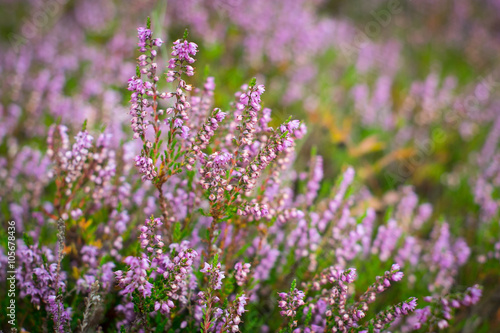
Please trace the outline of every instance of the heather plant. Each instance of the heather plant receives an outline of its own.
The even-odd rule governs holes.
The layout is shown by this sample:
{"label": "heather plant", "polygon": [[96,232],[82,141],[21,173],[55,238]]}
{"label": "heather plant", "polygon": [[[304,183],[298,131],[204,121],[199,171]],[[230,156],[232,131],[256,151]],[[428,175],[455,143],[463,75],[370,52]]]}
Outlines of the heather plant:
{"label": "heather plant", "polygon": [[[356,24],[320,13],[332,3],[301,1],[289,2],[169,1],[166,32],[160,22],[165,9],[154,8],[155,26],[148,22],[137,30],[138,41],[132,40],[131,26],[153,6],[147,2],[135,3],[128,9],[116,4],[90,1],[69,3],[59,19],[38,32],[51,38],[34,38],[24,45],[2,49],[0,69],[9,79],[2,82],[0,140],[0,211],[3,219],[16,221],[16,257],[17,327],[26,331],[227,332],[356,332],[464,330],[485,331],[495,328],[495,296],[498,291],[500,240],[498,234],[498,122],[495,82],[481,79],[477,83],[447,67],[422,70],[418,77],[409,70],[415,59],[400,51],[420,45],[418,38],[374,39],[354,42],[354,52],[342,57]],[[7,280],[11,241],[6,229],[1,231],[0,278]],[[460,28],[472,23],[477,34],[484,33],[474,11],[463,11],[454,3]],[[422,152],[409,176],[391,168]],[[8,330],[7,318],[2,314],[2,329]],[[3,308],[9,300],[1,290]],[[55,38],[62,33],[71,32],[69,38]],[[186,20],[192,29],[183,34]],[[126,59],[136,57],[135,67]]]}

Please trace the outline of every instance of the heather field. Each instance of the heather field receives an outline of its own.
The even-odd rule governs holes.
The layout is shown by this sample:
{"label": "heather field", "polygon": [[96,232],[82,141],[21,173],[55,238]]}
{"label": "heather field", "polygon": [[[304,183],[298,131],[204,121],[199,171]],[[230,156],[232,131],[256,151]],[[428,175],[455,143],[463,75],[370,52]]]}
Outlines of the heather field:
{"label": "heather field", "polygon": [[500,0],[449,0],[435,1],[373,0],[168,0],[0,0],[0,332],[204,332],[313,333],[332,332],[500,332]]}

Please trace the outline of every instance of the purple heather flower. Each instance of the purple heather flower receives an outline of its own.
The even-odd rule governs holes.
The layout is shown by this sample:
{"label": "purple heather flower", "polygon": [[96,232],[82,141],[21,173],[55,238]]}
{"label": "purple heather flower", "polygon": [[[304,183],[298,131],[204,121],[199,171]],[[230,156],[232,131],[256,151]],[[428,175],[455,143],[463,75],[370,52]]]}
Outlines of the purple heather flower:
{"label": "purple heather flower", "polygon": [[234,274],[236,281],[239,286],[242,286],[246,284],[248,277],[247,277],[250,272],[250,267],[252,266],[248,263],[241,264],[243,263],[239,262],[235,264],[234,270],[235,268],[235,274]]}
{"label": "purple heather flower", "polygon": [[307,186],[306,201],[308,205],[311,205],[316,197],[318,191],[320,187],[320,183],[323,178],[323,158],[319,155],[314,158],[311,175]]}
{"label": "purple heather flower", "polygon": [[142,226],[140,228],[141,233],[139,237],[141,248],[146,249],[148,255],[151,253],[155,252],[155,255],[161,255],[163,252],[164,243],[163,243],[161,235],[159,233],[159,227],[163,225],[160,218],[155,218],[151,217],[151,218],[145,220],[145,224]]}
{"label": "purple heather flower", "polygon": [[218,122],[222,122],[222,121],[225,117],[228,114],[219,110],[215,116],[215,118],[217,121]]}
{"label": "purple heather flower", "polygon": [[150,269],[150,261],[146,258],[141,258],[129,256],[124,261],[129,267],[129,271],[125,274],[120,270],[115,272],[116,278],[120,287],[124,289],[120,291],[120,295],[131,294],[136,290],[141,294],[143,298],[149,297],[151,294],[153,285],[147,280],[149,279],[147,271]]}
{"label": "purple heather flower", "polygon": [[300,121],[298,120],[292,120],[287,124],[287,128],[289,132],[293,133],[294,131],[294,130],[298,129],[300,125]]}
{"label": "purple heather flower", "polygon": [[[377,314],[376,318],[372,319],[369,323],[373,325],[375,332],[381,332],[385,325],[389,324],[396,320],[396,319],[407,315],[414,311],[417,305],[417,300],[414,296],[405,301],[393,306],[388,309]],[[366,327],[368,326],[368,322],[365,326]]]}
{"label": "purple heather flower", "polygon": [[173,123],[174,125],[174,127],[178,128],[182,126],[183,124],[183,120],[179,118],[175,118]]}
{"label": "purple heather flower", "polygon": [[48,296],[47,302],[48,312],[50,313],[54,323],[56,332],[66,332],[70,325],[71,317],[71,308],[65,308],[61,298],[54,295]]}
{"label": "purple heather flower", "polygon": [[477,285],[473,285],[475,286],[470,287],[466,290],[465,295],[463,298],[462,303],[465,306],[470,306],[477,303],[480,299],[482,295],[482,289]]}
{"label": "purple heather flower", "polygon": [[231,188],[228,184],[226,177],[226,167],[231,158],[231,154],[224,152],[216,152],[209,156],[203,163],[203,168],[199,171],[202,178],[200,181],[202,188],[209,191],[209,201],[214,202],[223,198],[224,190],[230,190]]}
{"label": "purple heather flower", "polygon": [[189,135],[190,128],[187,126],[182,126],[181,129],[181,136],[183,139],[187,139]]}
{"label": "purple heather flower", "polygon": [[157,172],[155,170],[152,159],[147,157],[137,155],[135,159],[135,164],[139,169],[140,173],[143,175],[142,178],[144,180],[150,180],[155,179],[153,178],[157,176]]}
{"label": "purple heather flower", "polygon": [[151,38],[152,34],[151,30],[143,27],[139,27],[138,29],[137,27],[139,42],[140,40],[139,46],[144,46],[146,40]]}
{"label": "purple heather flower", "polygon": [[387,261],[391,257],[392,253],[396,247],[398,241],[402,234],[402,231],[395,219],[390,219],[386,225],[381,225],[378,229],[377,235],[373,243],[372,252],[374,254],[378,254],[380,259],[383,261]]}
{"label": "purple heather flower", "polygon": [[209,281],[210,286],[213,290],[217,290],[221,289],[222,285],[222,280],[223,280],[225,276],[223,272],[221,270],[221,264],[219,263],[214,267],[206,262],[205,262],[203,267],[200,271],[209,277]]}
{"label": "purple heather flower", "polygon": [[393,264],[390,271],[385,272],[384,276],[376,276],[376,282],[370,286],[366,292],[359,299],[368,303],[372,303],[375,301],[377,293],[381,293],[386,290],[391,286],[391,281],[397,282],[401,280],[403,276],[403,272],[400,272],[400,268],[398,264]]}
{"label": "purple heather flower", "polygon": [[174,42],[173,44],[171,55],[178,58],[181,61],[187,61],[188,63],[192,63],[196,60],[190,56],[195,56],[198,50],[197,47],[198,47],[196,43],[186,41],[186,40],[182,41],[179,39]]}
{"label": "purple heather flower", "polygon": [[208,77],[204,85],[204,89],[206,89],[208,91],[214,91],[216,86],[214,77]]}
{"label": "purple heather flower", "polygon": [[280,314],[282,316],[291,317],[295,317],[297,308],[305,304],[304,300],[303,300],[305,296],[304,292],[299,290],[296,288],[290,293],[286,293],[282,292],[278,293],[280,300],[278,303],[278,307],[281,309]]}

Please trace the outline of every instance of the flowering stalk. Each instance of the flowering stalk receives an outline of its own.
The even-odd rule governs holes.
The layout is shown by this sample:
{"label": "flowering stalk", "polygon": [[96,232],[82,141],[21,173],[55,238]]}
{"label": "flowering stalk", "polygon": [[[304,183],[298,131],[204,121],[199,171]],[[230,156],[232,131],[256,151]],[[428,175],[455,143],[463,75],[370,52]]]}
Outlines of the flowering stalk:
{"label": "flowering stalk", "polygon": [[245,305],[247,304],[248,300],[244,293],[240,293],[236,298],[231,305],[228,310],[224,310],[223,320],[223,324],[219,332],[240,332],[239,324],[243,322],[241,318],[245,312]]}
{"label": "flowering stalk", "polygon": [[241,264],[243,263],[239,262],[235,264],[235,271],[234,276],[236,280],[238,286],[240,286],[240,287],[244,285],[248,282],[248,279],[250,271],[251,264],[247,263]]}
{"label": "flowering stalk", "polygon": [[425,327],[428,331],[435,329],[443,330],[449,327],[449,322],[453,317],[453,312],[462,307],[469,307],[479,302],[479,301],[482,296],[482,289],[479,285],[470,286],[465,292],[450,294],[442,297],[438,296],[430,296],[424,297],[424,301],[431,303],[431,304],[421,309],[416,310],[414,315],[408,318],[405,327],[412,330],[419,330]]}
{"label": "flowering stalk", "polygon": [[34,245],[32,239],[26,235],[24,238],[24,244],[19,250],[20,268],[16,274],[16,278],[19,282],[20,292],[21,297],[31,296],[31,302],[38,307],[44,303],[47,312],[51,317],[54,324],[55,331],[59,333],[68,331],[72,312],[71,308],[65,308],[63,300],[63,294],[66,289],[66,276],[65,272],[61,270],[60,262],[62,259],[62,254],[64,242],[64,235],[60,226],[60,230],[58,233],[59,249],[56,258],[50,249],[44,248],[40,249],[39,247]]}
{"label": "flowering stalk", "polygon": [[[177,82],[177,86],[174,92],[159,92],[156,85],[159,80],[157,73],[157,64],[155,60],[157,53],[156,48],[161,46],[163,42],[160,38],[153,39],[149,20],[146,28],[138,27],[139,49],[142,54],[138,59],[138,69],[136,75],[129,80],[129,90],[133,91],[131,101],[132,128],[134,132],[134,138],[142,140],[143,144],[142,154],[136,157],[136,165],[143,176],[143,180],[151,180],[158,190],[163,221],[168,232],[168,236],[171,242],[171,219],[169,219],[168,206],[162,186],[170,177],[181,171],[181,163],[176,161],[187,152],[182,151],[182,145],[177,145],[177,136],[187,140],[190,128],[185,124],[189,119],[187,113],[191,106],[187,98],[186,91],[191,91],[192,87],[186,83],[182,77],[185,73],[188,77],[194,75],[194,69],[191,65],[195,61],[193,57],[197,52],[197,45],[184,39],[175,41],[171,53],[172,57],[169,62],[166,82]],[[168,128],[166,149],[161,154],[161,118],[166,117],[164,121]],[[159,99],[169,99],[175,97],[173,107],[169,107],[165,110],[159,109]],[[154,132],[154,138],[151,142],[145,135],[150,122],[147,118],[149,111]],[[147,79],[143,81],[142,75],[146,75]],[[158,167],[158,159],[162,160]]]}
{"label": "flowering stalk", "polygon": [[[375,333],[381,332],[384,328],[388,328],[392,322],[393,322],[397,319],[408,315],[416,309],[417,303],[417,299],[414,297],[410,297],[409,299],[396,305],[389,307],[388,309],[377,314],[376,318],[370,320],[363,326],[366,328],[372,327]],[[363,332],[368,333],[368,330],[364,330]]]}
{"label": "flowering stalk", "polygon": [[145,225],[140,228],[141,233],[139,237],[141,246],[145,251],[141,257],[126,257],[125,262],[129,268],[126,274],[121,270],[114,272],[119,285],[122,289],[119,294],[126,295],[131,295],[146,328],[149,327],[149,314],[159,312],[170,320],[171,312],[177,303],[183,307],[187,304],[187,296],[189,287],[188,280],[192,273],[193,260],[197,257],[197,252],[188,247],[188,241],[180,244],[171,243],[169,255],[163,252],[164,244],[159,233],[159,228],[162,224],[160,219],[152,217],[145,221]]}
{"label": "flowering stalk", "polygon": [[203,307],[203,321],[201,327],[202,331],[205,333],[209,332],[210,328],[214,325],[218,319],[222,314],[222,310],[215,305],[221,300],[215,294],[215,290],[220,290],[222,286],[222,281],[225,276],[223,272],[221,272],[221,265],[218,261],[218,257],[216,254],[211,265],[205,262],[204,266],[200,271],[205,275],[208,280],[206,291],[201,291],[198,293],[199,305]]}
{"label": "flowering stalk", "polygon": [[368,303],[368,304],[374,302],[378,293],[381,293],[387,289],[391,286],[391,282],[396,282],[401,281],[404,275],[400,270],[399,264],[392,264],[390,271],[385,272],[384,276],[376,276],[376,282],[370,286],[366,292],[361,295],[360,299]]}
{"label": "flowering stalk", "polygon": [[285,292],[277,293],[281,300],[278,302],[278,306],[280,309],[280,315],[288,318],[288,329],[290,333],[292,331],[293,327],[297,326],[297,322],[293,319],[297,316],[297,309],[305,304],[304,300],[305,294],[304,292],[297,289],[296,286],[296,280],[294,280],[291,285],[290,293],[283,293]]}
{"label": "flowering stalk", "polygon": [[93,318],[98,309],[98,308],[102,301],[101,297],[99,294],[99,285],[98,280],[92,284],[90,293],[86,299],[85,310],[83,315],[83,319],[80,325],[80,332],[84,333],[89,331],[91,329],[92,323]]}
{"label": "flowering stalk", "polygon": [[[265,168],[277,158],[278,154],[293,144],[291,133],[299,127],[300,123],[296,120],[292,120],[289,119],[276,130],[271,129],[271,133],[270,137],[263,148],[259,152],[252,162],[244,169],[236,185],[232,187],[227,205],[231,206],[240,192],[250,192],[256,185],[257,180]],[[246,215],[251,212],[257,219],[268,214],[267,208],[266,206],[259,208],[254,206],[254,210],[247,204],[245,204],[237,211],[238,215]]]}
{"label": "flowering stalk", "polygon": [[[76,136],[74,144],[70,147],[69,137],[67,133],[68,129],[62,125],[52,125],[49,130],[47,141],[48,147],[47,155],[51,158],[54,164],[54,168],[49,174],[55,178],[57,188],[54,203],[58,216],[50,216],[45,209],[41,209],[52,218],[62,217],[68,220],[72,202],[82,189],[88,194],[93,186],[93,198],[96,203],[104,196],[104,188],[109,185],[110,181],[115,174],[115,167],[114,154],[108,150],[105,133],[100,136],[95,145],[93,145],[94,138],[87,132],[85,122],[82,129]],[[76,215],[72,214],[75,219],[82,215],[82,212]]]}

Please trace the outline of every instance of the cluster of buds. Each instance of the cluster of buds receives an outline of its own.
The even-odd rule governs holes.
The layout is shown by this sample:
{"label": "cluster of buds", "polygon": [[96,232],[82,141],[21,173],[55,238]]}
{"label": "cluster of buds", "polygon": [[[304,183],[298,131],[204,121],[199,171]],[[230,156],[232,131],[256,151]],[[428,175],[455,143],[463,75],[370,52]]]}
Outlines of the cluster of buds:
{"label": "cluster of buds", "polygon": [[170,58],[168,68],[170,69],[174,69],[178,66],[182,68],[186,70],[186,74],[189,76],[195,75],[193,70],[192,67],[188,66],[181,67],[184,62],[191,64],[195,62],[195,60],[192,56],[196,55],[198,51],[198,47],[195,43],[185,40],[177,39],[173,44],[171,55],[174,58]]}
{"label": "cluster of buds", "polygon": [[138,167],[140,172],[142,175],[142,180],[153,180],[157,175],[154,164],[152,159],[148,157],[139,155],[135,157],[135,163],[136,167]]}
{"label": "cluster of buds", "polygon": [[215,108],[212,113],[212,114],[202,126],[197,136],[198,141],[197,143],[199,149],[192,148],[195,150],[204,149],[206,148],[209,142],[210,138],[214,135],[214,131],[218,129],[219,125],[223,120],[228,113],[222,112],[219,108]]}
{"label": "cluster of buds", "polygon": [[209,263],[205,262],[203,268],[199,271],[201,272],[208,276],[209,280],[209,285],[211,290],[220,290],[222,286],[222,281],[225,277],[224,273],[221,270],[221,265],[219,261],[216,265],[207,264]]}
{"label": "cluster of buds", "polygon": [[305,304],[304,299],[305,295],[303,291],[301,291],[296,288],[292,288],[291,292],[287,293],[282,292],[277,294],[281,299],[278,303],[278,307],[281,309],[280,314],[282,316],[291,317],[292,318],[296,316],[296,310],[301,306]]}
{"label": "cluster of buds", "polygon": [[170,245],[171,252],[170,256],[166,254],[161,257],[158,263],[156,272],[164,277],[167,292],[165,294],[169,299],[176,300],[180,300],[183,304],[188,300],[186,299],[188,279],[191,275],[193,262],[198,255],[196,251],[188,247],[189,243],[190,242],[184,241],[180,244],[175,243]]}
{"label": "cluster of buds", "polygon": [[164,244],[161,236],[158,232],[159,227],[163,224],[160,218],[151,217],[151,218],[145,220],[145,225],[141,226],[140,229],[141,233],[139,237],[141,246],[141,248],[146,249],[147,253],[155,253],[155,255],[161,255],[163,251]]}
{"label": "cluster of buds", "polygon": [[376,276],[376,282],[370,286],[366,292],[359,298],[364,302],[371,303],[375,301],[377,293],[381,293],[387,289],[391,286],[391,282],[398,282],[403,278],[404,274],[400,270],[400,266],[397,264],[392,264],[390,271],[385,272],[384,276]]}
{"label": "cluster of buds", "polygon": [[[211,116],[207,120],[201,127],[198,132],[194,143],[191,149],[196,155],[200,155],[202,150],[206,148],[210,140],[214,136],[215,132],[219,127],[219,125],[223,120],[228,113],[222,112],[219,108],[215,108],[212,112]],[[195,158],[191,153],[187,160],[186,168],[191,171],[195,163]]]}
{"label": "cluster of buds", "polygon": [[144,118],[148,115],[146,109],[150,104],[149,100],[143,95],[152,87],[151,82],[143,82],[142,79],[136,76],[132,76],[128,81],[128,90],[133,92],[131,95],[130,104],[131,102],[130,115],[132,116],[131,123],[131,127],[134,133],[133,136],[134,139],[143,138],[147,129],[149,125],[149,121]]}
{"label": "cluster of buds", "polygon": [[331,284],[335,284],[344,285],[344,283],[349,284],[354,282],[357,278],[356,269],[350,268],[345,270],[335,267],[329,267],[320,273],[319,277],[312,282],[312,290],[320,290],[323,285]]}
{"label": "cluster of buds", "polygon": [[354,326],[357,321],[365,316],[365,312],[361,310],[352,311],[352,309],[347,310],[346,305],[348,297],[348,285],[354,282],[357,278],[356,269],[350,268],[345,270],[333,267],[330,267],[322,272],[318,280],[313,283],[313,289],[319,290],[321,285],[326,285],[333,284],[331,288],[322,290],[322,298],[328,306],[328,308],[325,313],[327,324],[331,327],[333,332],[347,332],[347,328]]}
{"label": "cluster of buds", "polygon": [[257,220],[261,218],[269,215],[269,208],[267,204],[252,203],[252,204],[245,203],[242,208],[237,209],[237,214],[242,216],[251,215]]}
{"label": "cluster of buds", "polygon": [[232,305],[229,309],[224,311],[224,315],[223,319],[224,323],[221,332],[224,332],[226,327],[232,332],[240,332],[239,325],[242,321],[241,318],[245,311],[245,306],[249,298],[244,295],[246,294],[242,294],[236,298]]}
{"label": "cluster of buds", "polygon": [[120,292],[121,295],[129,295],[137,290],[140,295],[144,298],[150,297],[152,290],[153,284],[149,283],[148,271],[150,268],[150,261],[145,257],[140,258],[129,256],[123,261],[128,265],[129,269],[125,275],[124,275],[123,271],[119,270],[115,272],[116,278],[118,282],[119,287],[124,288]]}
{"label": "cluster of buds", "polygon": [[93,137],[86,131],[82,131],[77,134],[71,150],[59,150],[57,158],[58,166],[65,174],[65,178],[66,183],[70,184],[77,180],[81,176],[87,162],[92,146]]}
{"label": "cluster of buds", "polygon": [[[149,28],[139,27],[138,32],[139,43],[138,44],[140,53],[144,53],[137,59],[139,60],[138,65],[139,65],[141,74],[147,74],[149,79],[153,79],[156,83],[159,79],[155,75],[156,73],[157,65],[154,60],[158,52],[153,47],[161,47],[163,41],[159,38],[152,39],[152,32]],[[149,51],[149,55],[145,54]]]}
{"label": "cluster of buds", "polygon": [[175,97],[175,101],[172,107],[168,108],[166,111],[167,114],[174,114],[170,118],[166,120],[167,125],[172,129],[178,130],[182,138],[187,139],[189,134],[190,128],[184,124],[189,120],[187,112],[191,107],[185,91],[192,91],[192,86],[186,83],[182,78],[183,73],[189,76],[194,75],[194,69],[190,64],[194,63],[195,60],[192,56],[196,55],[197,51],[197,46],[195,43],[180,39],[175,41],[171,53],[172,58],[169,61],[166,81],[169,82],[179,81],[175,92],[166,93],[165,98],[170,98]]}
{"label": "cluster of buds", "polygon": [[251,265],[250,263],[246,263],[242,264],[243,263],[239,262],[235,264],[235,272],[234,276],[238,285],[238,286],[242,286],[246,284],[247,283],[248,275],[250,272]]}
{"label": "cluster of buds", "polygon": [[242,116],[242,121],[238,128],[240,132],[240,136],[238,140],[238,145],[251,145],[253,141],[254,134],[258,123],[258,113],[261,108],[261,95],[264,93],[265,89],[264,85],[251,85],[245,93],[242,93],[239,97],[239,103],[237,104],[237,108],[245,108],[246,112]]}
{"label": "cluster of buds", "polygon": [[[93,199],[97,201],[104,197],[104,190],[116,173],[115,151],[110,148],[111,133],[102,133],[98,138],[96,144],[97,151],[93,155],[93,160],[96,165],[92,174],[89,178],[91,182],[95,184],[92,194]],[[90,187],[86,187],[85,190],[90,191]]]}
{"label": "cluster of buds", "polygon": [[197,252],[189,248],[188,250],[179,252],[172,260],[167,254],[163,256],[157,268],[157,273],[162,275],[165,280],[163,281],[164,287],[163,291],[159,295],[155,295],[161,300],[155,302],[154,310],[156,311],[160,310],[160,313],[167,314],[175,307],[174,301],[178,301],[184,304],[187,302],[187,290],[188,278],[191,273],[191,268],[193,263],[193,259],[197,256]]}
{"label": "cluster of buds", "polygon": [[410,297],[409,299],[396,305],[391,307],[388,309],[377,314],[376,318],[371,320],[365,324],[365,327],[368,327],[369,325],[373,325],[374,331],[377,333],[382,331],[387,325],[391,323],[398,318],[400,318],[409,314],[414,311],[417,305],[417,299],[414,297]]}
{"label": "cluster of buds", "polygon": [[180,83],[175,92],[167,93],[165,97],[170,98],[175,96],[176,100],[173,106],[166,109],[166,115],[172,115],[171,117],[166,119],[165,122],[167,125],[179,133],[180,133],[181,137],[185,139],[188,138],[190,128],[185,125],[189,119],[187,111],[191,106],[187,99],[187,95],[185,94],[184,90],[192,90],[191,86],[187,85],[182,85]]}
{"label": "cluster of buds", "polygon": [[226,166],[230,160],[230,153],[221,152],[223,153],[216,152],[208,157],[200,171],[202,178],[200,181],[202,188],[210,191],[209,200],[212,202],[218,201],[223,198],[224,190],[232,190],[232,186],[227,184],[226,173]]}
{"label": "cluster of buds", "polygon": [[467,307],[476,304],[480,299],[482,295],[482,289],[479,285],[470,286],[465,292],[451,294],[444,297],[434,296],[430,296],[424,297],[424,301],[432,303],[433,304],[422,309],[418,309],[412,317],[408,319],[408,323],[412,323],[412,328],[416,330],[422,328],[427,322],[431,327],[436,326],[440,329],[444,329],[449,326],[448,321],[452,319],[453,310],[462,307]]}
{"label": "cluster of buds", "polygon": [[245,192],[249,192],[255,187],[260,174],[271,162],[277,158],[278,153],[293,145],[293,141],[290,134],[291,130],[299,126],[299,122],[294,120],[295,121],[289,121],[280,126],[280,130],[274,131],[271,137],[267,141],[265,145],[251,163],[247,166],[240,179],[241,186]]}
{"label": "cluster of buds", "polygon": [[336,332],[348,332],[350,327],[356,327],[358,321],[365,317],[366,309],[361,309],[352,307],[346,308],[346,304],[349,297],[348,292],[348,285],[354,282],[357,278],[356,270],[354,268],[344,269],[336,267],[330,267],[325,269],[311,282],[307,284],[311,290],[317,291],[321,291],[321,296],[316,304],[312,303],[309,305],[313,311],[316,311],[318,316],[326,318],[327,330],[323,325],[323,319],[317,322],[313,326],[317,328],[321,327],[321,330]]}
{"label": "cluster of buds", "polygon": [[[142,54],[137,58],[137,71],[136,75],[130,78],[128,82],[128,90],[133,92],[131,96],[131,106],[130,113],[132,117],[131,122],[131,126],[134,133],[134,139],[140,138],[145,141],[145,132],[149,125],[149,121],[145,118],[148,113],[147,109],[152,107],[156,109],[157,103],[155,98],[157,95],[161,98],[165,98],[165,93],[158,94],[156,87],[160,77],[157,76],[157,64],[155,61],[157,54],[155,47],[160,47],[163,42],[160,38],[153,39],[151,30],[148,25],[148,28],[138,27],[139,50]],[[149,80],[142,80],[140,76],[144,74]]]}
{"label": "cluster of buds", "polygon": [[171,309],[173,309],[175,306],[174,302],[171,300],[168,300],[164,301],[156,301],[154,307],[154,311],[158,311],[159,310],[162,314],[166,315],[170,313]]}

